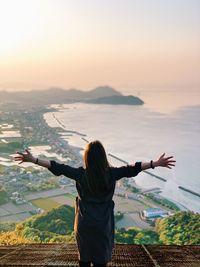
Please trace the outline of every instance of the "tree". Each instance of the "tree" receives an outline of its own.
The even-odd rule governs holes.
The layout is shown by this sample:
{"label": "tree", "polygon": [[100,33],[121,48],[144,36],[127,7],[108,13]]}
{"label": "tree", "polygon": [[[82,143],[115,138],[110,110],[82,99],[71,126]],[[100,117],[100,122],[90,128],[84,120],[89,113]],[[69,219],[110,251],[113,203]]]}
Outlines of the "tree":
{"label": "tree", "polygon": [[200,245],[200,214],[192,212],[193,211],[180,211],[182,212],[178,212],[174,215],[166,218],[158,219],[156,223],[156,230],[159,235],[160,241],[167,245],[175,244],[176,245]]}
{"label": "tree", "polygon": [[14,245],[18,244],[31,243],[31,241],[23,237],[18,235],[17,232],[13,231],[11,232],[1,232],[0,235],[0,245]]}

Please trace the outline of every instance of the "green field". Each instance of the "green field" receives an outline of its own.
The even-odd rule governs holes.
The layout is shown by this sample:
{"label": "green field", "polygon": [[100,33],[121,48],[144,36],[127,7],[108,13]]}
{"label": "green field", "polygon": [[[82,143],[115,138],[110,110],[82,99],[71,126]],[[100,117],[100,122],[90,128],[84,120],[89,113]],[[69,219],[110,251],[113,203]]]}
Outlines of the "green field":
{"label": "green field", "polygon": [[64,196],[68,198],[72,198],[71,199],[75,200],[76,196],[76,194],[66,193]]}
{"label": "green field", "polygon": [[30,202],[34,205],[46,211],[49,211],[56,207],[60,206],[60,204],[59,203],[55,201],[50,198],[38,198],[40,199],[33,200]]}
{"label": "green field", "polygon": [[19,141],[14,141],[16,142],[4,143],[0,143],[0,149],[1,153],[14,153],[19,150],[22,150],[23,148],[23,146],[21,142]]}
{"label": "green field", "polygon": [[67,203],[67,200],[70,200],[71,203],[72,199],[74,201],[76,197],[76,195],[69,193],[59,196],[52,197],[48,198],[39,198],[35,200],[32,200],[31,203],[36,206],[46,211],[49,211],[53,209],[54,208]]}

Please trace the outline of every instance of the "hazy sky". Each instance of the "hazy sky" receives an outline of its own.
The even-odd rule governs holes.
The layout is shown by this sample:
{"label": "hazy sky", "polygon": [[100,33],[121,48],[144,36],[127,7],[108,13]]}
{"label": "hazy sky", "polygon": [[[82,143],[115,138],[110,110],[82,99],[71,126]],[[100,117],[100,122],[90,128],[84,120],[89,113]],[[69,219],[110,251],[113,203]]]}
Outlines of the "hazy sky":
{"label": "hazy sky", "polygon": [[0,88],[46,88],[50,86],[57,86],[66,88],[75,87],[81,89],[90,89],[99,85],[111,85],[118,89],[141,88],[183,88],[200,88],[200,0],[195,0],[0,0]]}

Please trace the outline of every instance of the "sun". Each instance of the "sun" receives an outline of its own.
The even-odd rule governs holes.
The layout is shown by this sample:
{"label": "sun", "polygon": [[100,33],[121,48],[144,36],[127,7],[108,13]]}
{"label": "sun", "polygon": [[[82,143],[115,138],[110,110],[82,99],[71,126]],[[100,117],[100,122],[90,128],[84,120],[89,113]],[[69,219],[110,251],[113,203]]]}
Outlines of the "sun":
{"label": "sun", "polygon": [[39,4],[37,0],[0,0],[0,55],[10,53],[19,48],[23,49],[23,47],[30,39],[32,35],[37,28],[37,13],[39,10]]}

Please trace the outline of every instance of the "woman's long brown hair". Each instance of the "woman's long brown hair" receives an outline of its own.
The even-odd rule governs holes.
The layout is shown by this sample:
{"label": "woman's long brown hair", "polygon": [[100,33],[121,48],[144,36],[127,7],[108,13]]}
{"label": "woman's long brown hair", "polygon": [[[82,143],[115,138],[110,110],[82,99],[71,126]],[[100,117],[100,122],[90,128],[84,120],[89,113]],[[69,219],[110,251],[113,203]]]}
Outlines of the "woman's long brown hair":
{"label": "woman's long brown hair", "polygon": [[106,153],[104,148],[100,141],[96,140],[87,144],[84,153],[84,160],[86,171],[86,180],[89,188],[92,193],[99,193],[105,191],[109,188],[110,181],[109,180],[110,176],[108,170],[108,169],[110,165],[107,159]]}

